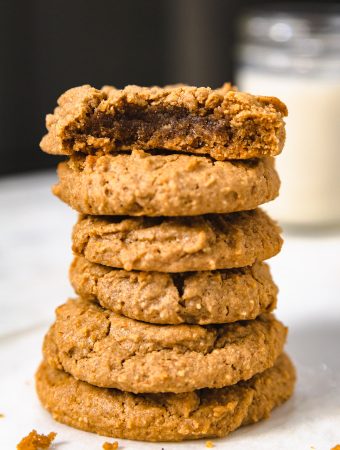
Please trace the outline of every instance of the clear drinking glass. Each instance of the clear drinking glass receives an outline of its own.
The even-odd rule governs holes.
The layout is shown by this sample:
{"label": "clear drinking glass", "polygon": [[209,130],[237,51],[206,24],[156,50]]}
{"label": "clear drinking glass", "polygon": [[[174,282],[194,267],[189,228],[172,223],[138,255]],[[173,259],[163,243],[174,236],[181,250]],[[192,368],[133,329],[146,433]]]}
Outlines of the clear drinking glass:
{"label": "clear drinking glass", "polygon": [[252,93],[277,96],[287,104],[289,112],[286,144],[282,154],[277,159],[277,167],[283,181],[280,197],[266,208],[283,224],[297,226],[319,226],[340,225],[340,9],[335,7],[324,9],[320,6],[316,9],[308,11],[290,6],[280,8],[256,10],[244,16],[240,23],[239,44],[237,50],[238,67],[236,77],[236,83],[240,89]]}

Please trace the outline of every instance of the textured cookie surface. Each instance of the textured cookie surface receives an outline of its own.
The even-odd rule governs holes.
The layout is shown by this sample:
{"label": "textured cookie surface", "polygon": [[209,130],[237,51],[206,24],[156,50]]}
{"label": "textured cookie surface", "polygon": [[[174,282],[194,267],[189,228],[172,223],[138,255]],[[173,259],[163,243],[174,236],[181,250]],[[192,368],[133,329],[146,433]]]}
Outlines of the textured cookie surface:
{"label": "textured cookie surface", "polygon": [[136,395],[112,389],[98,388],[77,380],[64,372],[52,368],[43,362],[36,375],[36,385],[38,394],[43,405],[58,421],[74,427],[112,437],[148,441],[178,441],[188,439],[197,439],[205,437],[223,437],[240,426],[254,423],[269,416],[272,409],[285,401],[292,395],[295,382],[295,373],[293,365],[286,355],[281,355],[273,367],[255,376],[249,380],[230,387],[210,390],[206,389],[183,394],[152,394]]}
{"label": "textured cookie surface", "polygon": [[286,336],[286,328],[270,314],[259,316],[256,320],[204,327],[197,325],[158,325],[141,322],[118,315],[88,301],[79,298],[68,302],[58,308],[56,321],[45,338],[44,355],[49,364],[93,385],[114,388],[136,393],[151,392],[188,392],[202,388],[224,387],[246,379],[272,366],[282,350]]}
{"label": "textured cookie surface", "polygon": [[70,278],[75,291],[82,297],[99,302],[103,307],[130,318],[152,323],[167,324],[193,323],[202,324],[227,323],[243,320],[250,320],[256,318],[259,314],[271,311],[276,307],[277,289],[270,275],[269,267],[264,263],[257,263],[250,267],[227,270],[172,274],[156,272],[140,272],[115,269],[89,262],[83,257],[75,257],[70,269]]}
{"label": "textured cookie surface", "polygon": [[248,266],[271,257],[279,252],[282,244],[279,227],[261,210],[257,209],[252,211],[240,212],[224,215],[213,215],[188,217],[166,218],[131,217],[130,218],[81,216],[73,231],[73,250],[75,254],[85,256],[88,261],[127,270],[137,270],[167,272],[179,272],[222,269]]}
{"label": "textured cookie surface", "polygon": [[215,161],[208,157],[178,154],[154,155],[138,150],[128,154],[93,156],[81,156],[71,157],[70,161],[60,163],[58,168],[59,182],[52,191],[62,200],[81,213],[96,215],[169,216],[185,216],[212,213],[225,213],[253,209],[262,204],[275,198],[279,191],[279,179],[274,167],[273,158],[269,158],[247,161]]}
{"label": "textured cookie surface", "polygon": [[282,149],[285,137],[284,123],[283,119],[287,112],[286,106],[275,97],[256,96],[236,91],[227,84],[216,90],[186,86],[152,87],[127,86],[122,91],[108,86],[100,90],[86,85],[68,90],[58,99],[58,105],[53,114],[47,116],[46,123],[48,133],[41,142],[41,148],[48,153],[69,155],[75,152],[93,153],[97,151],[108,152],[117,149],[161,149],[203,154],[209,154],[216,159],[243,159],[277,155]]}

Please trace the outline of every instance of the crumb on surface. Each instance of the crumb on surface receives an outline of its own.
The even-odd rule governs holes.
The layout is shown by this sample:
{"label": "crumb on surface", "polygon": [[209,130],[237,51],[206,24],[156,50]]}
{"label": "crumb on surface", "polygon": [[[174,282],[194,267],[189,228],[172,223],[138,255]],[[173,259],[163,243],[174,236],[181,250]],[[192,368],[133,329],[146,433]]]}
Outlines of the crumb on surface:
{"label": "crumb on surface", "polygon": [[5,417],[6,416],[2,413],[0,413],[0,419]]}
{"label": "crumb on surface", "polygon": [[211,441],[206,441],[205,445],[207,448],[211,448],[215,447],[214,443]]}
{"label": "crumb on surface", "polygon": [[102,446],[103,450],[114,450],[118,449],[119,444],[118,443],[117,441],[116,441],[112,443],[106,442],[102,445],[104,446]]}
{"label": "crumb on surface", "polygon": [[52,442],[56,436],[56,432],[50,432],[47,436],[42,434],[38,434],[34,428],[30,433],[21,440],[17,445],[17,450],[32,450],[49,449]]}

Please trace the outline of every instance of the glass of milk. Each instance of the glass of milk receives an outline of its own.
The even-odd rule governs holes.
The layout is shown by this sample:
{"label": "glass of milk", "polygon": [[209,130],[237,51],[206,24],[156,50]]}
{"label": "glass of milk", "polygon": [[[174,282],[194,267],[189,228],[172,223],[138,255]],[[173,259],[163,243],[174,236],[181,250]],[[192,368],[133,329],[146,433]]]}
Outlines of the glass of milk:
{"label": "glass of milk", "polygon": [[340,225],[340,9],[329,9],[323,10],[321,6],[316,10],[309,11],[306,5],[304,12],[292,8],[256,10],[242,18],[240,25],[240,39],[237,51],[238,67],[236,77],[236,83],[240,90],[263,95],[277,96],[287,104],[289,113],[286,123],[287,135],[285,147],[282,154],[277,157],[276,163],[282,182],[280,197],[266,208],[284,225],[307,228]]}

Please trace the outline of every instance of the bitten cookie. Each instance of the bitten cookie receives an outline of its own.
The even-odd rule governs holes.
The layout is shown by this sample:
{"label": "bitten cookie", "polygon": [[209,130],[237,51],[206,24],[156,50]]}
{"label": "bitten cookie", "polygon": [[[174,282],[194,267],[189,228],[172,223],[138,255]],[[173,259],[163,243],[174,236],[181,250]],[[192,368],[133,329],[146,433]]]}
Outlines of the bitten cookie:
{"label": "bitten cookie", "polygon": [[274,366],[248,380],[227,388],[196,391],[182,394],[152,394],[136,395],[112,389],[98,388],[77,380],[64,372],[51,368],[44,362],[40,367],[36,375],[36,386],[39,397],[43,405],[58,421],[80,429],[118,438],[151,441],[177,441],[210,437],[222,437],[241,426],[251,424],[268,417],[272,409],[285,401],[292,395],[295,382],[295,373],[293,365],[286,355],[280,355]]}
{"label": "bitten cookie", "polygon": [[128,86],[121,90],[108,86],[100,90],[85,85],[68,90],[58,100],[58,106],[52,115],[48,115],[46,121],[48,133],[41,141],[41,149],[48,153],[69,155],[75,152],[93,153],[97,151],[108,152],[115,150],[147,149],[160,149],[210,155],[216,159],[246,159],[255,157],[274,156],[281,152],[285,138],[284,118],[287,114],[287,107],[275,97],[257,96],[235,90],[227,84],[216,90],[186,86],[150,87]]}
{"label": "bitten cookie", "polygon": [[194,323],[203,325],[208,324],[227,323],[243,320],[251,320],[263,313],[272,311],[276,307],[277,289],[271,277],[269,267],[264,263],[255,263],[252,267],[215,271],[191,272],[172,274],[153,272],[130,272],[120,269],[115,269],[89,262],[83,257],[75,257],[70,269],[70,278],[75,291],[82,297],[99,302],[102,307],[131,318],[151,323],[166,324]]}
{"label": "bitten cookie", "polygon": [[89,261],[126,270],[136,270],[166,272],[177,272],[211,270],[241,267],[248,266],[271,257],[280,251],[282,244],[279,227],[260,209],[223,215],[167,218],[129,217],[131,218],[81,216],[73,231],[73,250],[75,254],[84,256]]}
{"label": "bitten cookie", "polygon": [[208,157],[178,154],[158,155],[137,151],[128,154],[93,156],[74,156],[67,162],[60,163],[58,167],[59,183],[53,187],[54,194],[82,214],[101,215],[160,216],[186,216],[213,213],[225,213],[253,209],[260,205],[273,199],[278,195],[280,183],[274,164],[273,158],[268,158],[246,161],[215,161]]}
{"label": "bitten cookie", "polygon": [[135,393],[158,392],[189,392],[196,389],[228,386],[247,379],[272,366],[281,352],[286,338],[286,328],[270,314],[261,316],[254,320],[224,325],[204,327],[197,325],[155,325],[137,321],[118,315],[84,299],[70,300],[56,310],[56,321],[45,338],[44,347],[45,358],[51,366],[64,370],[77,378],[97,386],[115,388]]}

